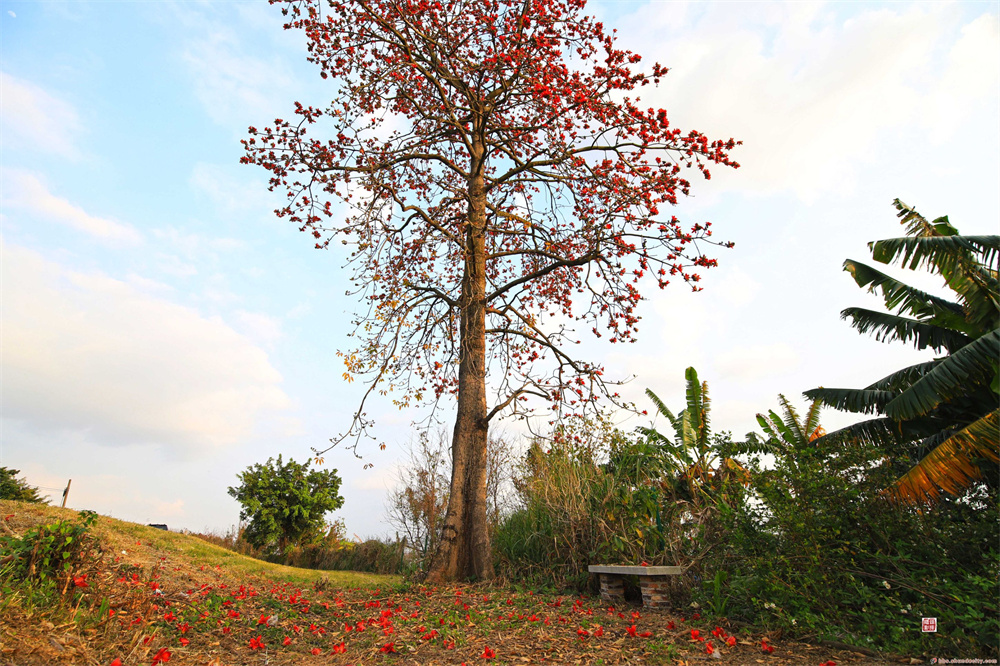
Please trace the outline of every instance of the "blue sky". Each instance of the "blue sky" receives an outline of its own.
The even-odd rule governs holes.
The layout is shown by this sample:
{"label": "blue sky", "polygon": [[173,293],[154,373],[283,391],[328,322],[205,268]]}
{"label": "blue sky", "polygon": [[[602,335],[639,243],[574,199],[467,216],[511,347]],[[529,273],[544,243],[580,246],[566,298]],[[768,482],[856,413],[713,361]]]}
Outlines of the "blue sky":
{"label": "blue sky", "polygon": [[[344,381],[336,350],[346,348],[353,302],[344,296],[347,276],[336,253],[315,251],[310,238],[275,217],[263,170],[238,165],[245,128],[288,116],[295,100],[322,107],[334,91],[306,61],[302,35],[282,30],[279,9],[250,2],[6,2],[0,14],[2,297],[0,464],[17,468],[34,484],[58,488],[73,478],[69,505],[140,522],[221,531],[237,521],[239,507],[225,492],[241,469],[280,453],[302,461],[347,425],[362,388]],[[668,109],[674,126],[745,141],[734,154],[744,167],[700,181],[674,211],[683,221],[712,221],[718,238],[736,241],[694,295],[679,286],[646,295],[639,343],[623,348],[585,342],[583,348],[617,377],[636,376],[624,394],[642,405],[647,386],[671,405],[683,405],[683,369],[693,364],[711,387],[715,428],[743,435],[783,392],[802,406],[801,391],[818,386],[862,386],[922,356],[911,349],[863,338],[838,318],[842,307],[879,303],[859,290],[840,266],[845,258],[867,259],[866,242],[901,234],[891,203],[896,196],[931,217],[945,214],[964,233],[996,233],[1000,219],[1000,34],[997,3],[771,3],[597,2],[590,9],[617,30],[622,45],[672,68],[663,85],[643,100]],[[325,458],[344,478],[342,516],[351,534],[386,534],[383,501],[418,412],[399,413],[385,403],[372,409],[387,450],[368,449],[362,462],[337,449]],[[850,415],[824,413],[828,428],[851,423]],[[919,273],[905,279],[932,290],[939,286]],[[623,428],[649,423],[633,417]],[[498,426],[517,434],[518,423]]]}

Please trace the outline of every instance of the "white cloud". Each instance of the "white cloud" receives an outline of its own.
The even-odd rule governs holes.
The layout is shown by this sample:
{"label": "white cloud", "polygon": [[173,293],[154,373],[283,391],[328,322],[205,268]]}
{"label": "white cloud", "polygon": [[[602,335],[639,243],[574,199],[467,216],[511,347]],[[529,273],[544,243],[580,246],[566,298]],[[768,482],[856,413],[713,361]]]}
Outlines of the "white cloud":
{"label": "white cloud", "polygon": [[110,445],[153,443],[171,446],[185,454],[202,448],[233,444],[253,434],[259,416],[290,407],[290,400],[280,387],[281,376],[271,365],[265,352],[217,318],[207,319],[194,310],[145,293],[129,283],[97,273],[75,273],[31,251],[6,243],[3,249],[4,332],[2,362],[4,376],[3,417],[23,421],[34,429],[84,432],[93,441]]}
{"label": "white cloud", "polygon": [[268,348],[283,337],[281,321],[277,319],[264,314],[238,310],[235,314],[235,325],[245,336]]}
{"label": "white cloud", "polygon": [[141,242],[142,236],[130,225],[105,218],[92,215],[67,200],[52,194],[38,177],[28,172],[12,169],[4,169],[2,173],[5,195],[2,204],[39,215],[106,241],[134,244]]}
{"label": "white cloud", "polygon": [[182,56],[194,78],[195,94],[211,118],[221,125],[243,129],[251,123],[261,123],[274,118],[277,108],[287,108],[289,94],[274,97],[275,88],[288,92],[286,82],[292,79],[291,73],[278,62],[261,59],[253,56],[233,33],[224,28],[217,28],[206,37],[190,41]]}
{"label": "white cloud", "polygon": [[[205,193],[214,204],[225,211],[232,213],[242,213],[253,211],[269,213],[275,207],[263,184],[246,179],[240,180],[228,169],[223,166],[199,162],[193,167],[189,183],[196,190]],[[246,176],[251,173],[243,167]]]}
{"label": "white cloud", "polygon": [[714,366],[719,380],[733,380],[743,382],[757,382],[769,377],[790,372],[798,368],[800,361],[799,354],[786,343],[776,343],[765,345],[732,346],[714,357]]}
{"label": "white cloud", "polygon": [[[681,129],[698,128],[713,138],[736,138],[745,141],[732,155],[744,166],[736,172],[723,168],[713,170],[714,182],[702,188],[707,193],[728,185],[759,196],[790,189],[808,203],[825,193],[851,193],[861,178],[859,165],[879,161],[878,149],[884,136],[906,131],[925,138],[927,126],[946,137],[952,135],[983,98],[996,95],[998,57],[996,16],[984,16],[959,29],[960,8],[953,4],[890,5],[857,13],[848,19],[838,18],[830,5],[818,3],[710,3],[697,12],[675,12],[673,6],[650,2],[625,20],[622,32],[630,35],[629,47],[672,68],[658,91],[643,91],[643,104],[663,105]],[[663,39],[664,22],[681,20],[675,14],[684,17],[684,24],[671,26],[671,39]],[[940,64],[947,53],[947,68]]]}
{"label": "white cloud", "polygon": [[75,135],[81,130],[77,112],[72,105],[50,94],[40,87],[4,72],[0,72],[0,116],[5,144],[23,149],[53,153],[70,158],[77,158],[78,151],[74,144]]}

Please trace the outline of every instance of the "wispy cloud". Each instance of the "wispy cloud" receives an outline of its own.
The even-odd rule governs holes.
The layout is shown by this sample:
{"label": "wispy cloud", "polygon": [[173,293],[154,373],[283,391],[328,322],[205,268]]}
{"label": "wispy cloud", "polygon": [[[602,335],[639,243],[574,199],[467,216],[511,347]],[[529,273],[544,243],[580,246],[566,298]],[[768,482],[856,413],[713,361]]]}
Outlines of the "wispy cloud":
{"label": "wispy cloud", "polygon": [[155,296],[103,274],[74,272],[31,251],[8,243],[3,246],[4,331],[2,365],[4,376],[4,418],[18,419],[37,431],[55,430],[84,432],[90,440],[106,445],[157,444],[190,456],[204,448],[232,444],[252,435],[260,415],[289,408],[290,400],[280,387],[282,379],[263,350],[217,317],[207,318],[192,309]]}
{"label": "wispy cloud", "polygon": [[79,153],[74,141],[81,128],[78,114],[72,105],[32,83],[0,71],[0,120],[2,124],[4,140],[8,147],[16,147],[51,153],[70,158],[77,158]]}
{"label": "wispy cloud", "polygon": [[4,169],[0,175],[4,182],[4,205],[26,211],[65,225],[102,240],[118,243],[136,244],[142,241],[141,235],[129,225],[105,218],[92,215],[73,203],[52,193],[39,177],[29,172],[13,169]]}
{"label": "wispy cloud", "polygon": [[734,173],[719,168],[715,180],[758,196],[787,190],[812,203],[822,193],[848,193],[857,186],[861,165],[874,162],[881,138],[907,130],[924,137],[929,126],[940,136],[950,136],[983,100],[997,97],[997,16],[986,15],[962,27],[961,7],[951,3],[888,5],[856,13],[848,19],[837,15],[837,5],[818,3],[754,3],[709,3],[695,11],[682,5],[649,3],[624,19],[623,31],[633,36],[627,46],[672,68],[659,90],[643,92],[643,103],[664,106],[681,129],[699,128],[713,138],[740,138],[745,144],[733,153],[745,167]]}

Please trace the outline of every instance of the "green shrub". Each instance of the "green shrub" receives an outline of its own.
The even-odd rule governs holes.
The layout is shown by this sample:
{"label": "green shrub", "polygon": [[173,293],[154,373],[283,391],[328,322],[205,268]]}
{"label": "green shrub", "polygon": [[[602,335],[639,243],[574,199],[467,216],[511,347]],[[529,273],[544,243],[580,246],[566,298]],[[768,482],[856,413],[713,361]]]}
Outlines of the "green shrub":
{"label": "green shrub", "polygon": [[4,607],[14,599],[21,596],[30,605],[47,605],[61,602],[62,597],[77,587],[87,587],[87,572],[93,568],[94,554],[97,545],[89,530],[97,516],[94,512],[81,512],[82,521],[61,520],[34,528],[21,536],[11,534],[0,538],[0,587],[3,591]]}
{"label": "green shrub", "polygon": [[[717,592],[705,586],[696,597],[707,607],[722,599],[730,616],[804,635],[896,652],[944,655],[996,655],[1000,638],[1000,607],[997,584],[1000,568],[997,522],[999,505],[996,491],[981,484],[960,498],[946,499],[933,508],[921,511],[888,503],[883,491],[897,476],[884,452],[872,448],[823,446],[821,440],[777,461],[774,469],[762,469],[757,461],[750,465],[756,499],[725,516],[730,539],[707,566],[727,572],[730,579]],[[934,634],[921,633],[921,617],[937,617],[939,630]]]}

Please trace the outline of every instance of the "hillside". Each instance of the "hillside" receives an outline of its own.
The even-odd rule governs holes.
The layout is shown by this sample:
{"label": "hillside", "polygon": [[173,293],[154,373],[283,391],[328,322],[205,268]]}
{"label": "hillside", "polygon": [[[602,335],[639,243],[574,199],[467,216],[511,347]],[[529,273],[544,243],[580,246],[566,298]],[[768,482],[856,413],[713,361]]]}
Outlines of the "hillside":
{"label": "hillside", "polygon": [[[192,537],[98,516],[84,532],[86,516],[75,511],[0,500],[0,627],[0,665],[30,666],[56,664],[115,665],[199,664],[213,666],[253,664],[458,664],[463,663],[688,664],[704,660],[724,664],[778,664],[879,663],[857,653],[796,643],[728,625],[714,626],[694,612],[689,617],[637,608],[602,609],[599,599],[562,597],[517,587],[455,586],[428,589],[390,576],[305,570],[269,564],[238,555]],[[52,566],[56,561],[70,563],[68,572]]]}

